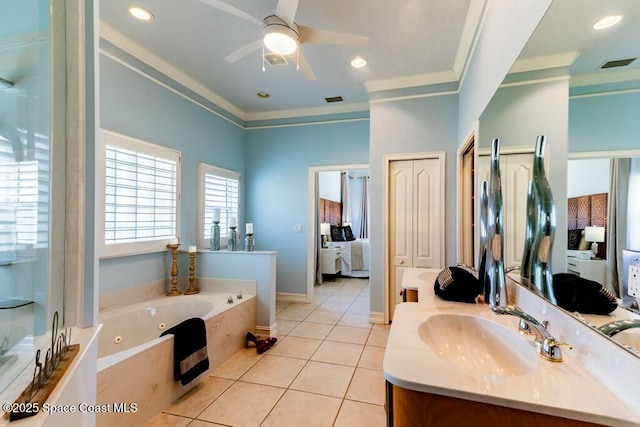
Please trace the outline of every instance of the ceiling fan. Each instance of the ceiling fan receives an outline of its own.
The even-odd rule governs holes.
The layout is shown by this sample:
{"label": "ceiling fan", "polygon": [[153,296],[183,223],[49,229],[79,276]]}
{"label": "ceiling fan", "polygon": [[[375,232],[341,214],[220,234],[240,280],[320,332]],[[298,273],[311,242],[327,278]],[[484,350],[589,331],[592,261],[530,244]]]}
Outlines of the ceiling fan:
{"label": "ceiling fan", "polygon": [[275,53],[282,55],[290,55],[297,51],[298,59],[298,67],[308,79],[315,80],[316,76],[313,72],[302,51],[298,48],[298,44],[329,44],[359,46],[366,46],[368,42],[368,37],[324,30],[297,24],[294,20],[299,0],[279,0],[274,15],[269,15],[261,21],[246,13],[220,0],[199,0],[203,3],[220,10],[263,27],[262,38],[239,48],[224,59],[228,62],[233,63],[245,56],[261,48],[266,48]]}

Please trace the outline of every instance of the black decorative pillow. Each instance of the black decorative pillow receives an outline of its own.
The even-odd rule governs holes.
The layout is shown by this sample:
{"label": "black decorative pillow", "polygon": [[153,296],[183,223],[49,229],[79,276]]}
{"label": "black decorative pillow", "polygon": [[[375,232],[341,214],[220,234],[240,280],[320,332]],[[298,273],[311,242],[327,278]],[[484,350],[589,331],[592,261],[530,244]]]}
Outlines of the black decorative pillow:
{"label": "black decorative pillow", "polygon": [[574,230],[568,230],[568,249],[573,250],[578,250],[580,245],[581,238],[583,231],[584,230],[578,229]]}
{"label": "black decorative pillow", "polygon": [[345,240],[348,241],[352,241],[357,239],[354,236],[350,225],[346,225],[348,226],[343,226],[342,229],[344,233]]}
{"label": "black decorative pillow", "polygon": [[617,300],[615,295],[610,291],[597,282],[580,277],[570,273],[558,273],[553,275],[553,286],[554,292],[558,306],[568,311],[577,312],[584,314],[609,314],[617,308]]}
{"label": "black decorative pillow", "polygon": [[342,227],[338,226],[331,225],[330,229],[331,237],[331,241],[344,241],[344,237],[342,231]]}
{"label": "black decorative pillow", "polygon": [[480,281],[469,271],[463,268],[454,266],[450,266],[441,271],[438,275],[434,285],[434,290],[435,294],[444,299],[450,301],[454,301],[471,303],[475,303],[476,297],[482,292]]}

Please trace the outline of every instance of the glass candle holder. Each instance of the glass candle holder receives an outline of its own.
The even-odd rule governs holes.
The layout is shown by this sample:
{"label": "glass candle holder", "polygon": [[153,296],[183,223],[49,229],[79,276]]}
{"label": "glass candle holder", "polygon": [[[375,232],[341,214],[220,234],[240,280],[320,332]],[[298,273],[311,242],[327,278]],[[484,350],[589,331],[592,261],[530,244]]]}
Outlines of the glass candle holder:
{"label": "glass candle holder", "polygon": [[211,231],[210,250],[213,251],[219,251],[220,249],[220,230],[219,221],[214,221],[212,227],[211,226]]}
{"label": "glass candle holder", "polygon": [[255,241],[253,234],[247,234],[245,238],[245,247],[247,252],[252,252],[254,251]]}
{"label": "glass candle holder", "polygon": [[237,251],[238,237],[237,227],[229,227],[228,244],[228,250],[231,251]]}

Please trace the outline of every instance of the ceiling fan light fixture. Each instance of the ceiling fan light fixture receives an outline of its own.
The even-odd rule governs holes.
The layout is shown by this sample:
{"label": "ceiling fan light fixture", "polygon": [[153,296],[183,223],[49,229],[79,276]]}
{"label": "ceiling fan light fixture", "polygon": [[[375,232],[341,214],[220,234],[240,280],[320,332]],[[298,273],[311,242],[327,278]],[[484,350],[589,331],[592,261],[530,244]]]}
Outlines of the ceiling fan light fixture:
{"label": "ceiling fan light fixture", "polygon": [[283,55],[288,55],[294,53],[298,47],[299,37],[298,33],[279,18],[274,15],[264,19],[265,26],[263,32],[263,42],[266,48],[275,53]]}
{"label": "ceiling fan light fixture", "polygon": [[600,30],[604,29],[609,28],[619,23],[622,19],[622,15],[609,15],[602,18],[596,22],[592,27],[596,30]]}

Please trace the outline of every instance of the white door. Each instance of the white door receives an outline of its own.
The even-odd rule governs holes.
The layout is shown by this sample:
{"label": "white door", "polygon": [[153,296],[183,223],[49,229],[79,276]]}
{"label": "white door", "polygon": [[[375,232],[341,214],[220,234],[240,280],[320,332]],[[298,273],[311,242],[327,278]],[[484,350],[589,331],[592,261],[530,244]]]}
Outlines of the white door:
{"label": "white door", "polygon": [[393,306],[403,301],[400,295],[403,272],[408,267],[442,268],[442,259],[444,255],[441,250],[442,228],[443,219],[440,214],[440,207],[442,192],[441,184],[440,158],[392,161],[389,165],[389,246],[391,273],[390,271],[391,306],[390,319],[393,314]]}
{"label": "white door", "polygon": [[[504,213],[504,268],[521,265],[524,243],[526,224],[526,203],[529,181],[532,177],[533,159],[533,153],[519,153],[515,154],[500,154],[501,179]],[[478,186],[483,181],[489,181],[490,155],[480,155],[478,163]],[[478,252],[476,247],[476,258]]]}

